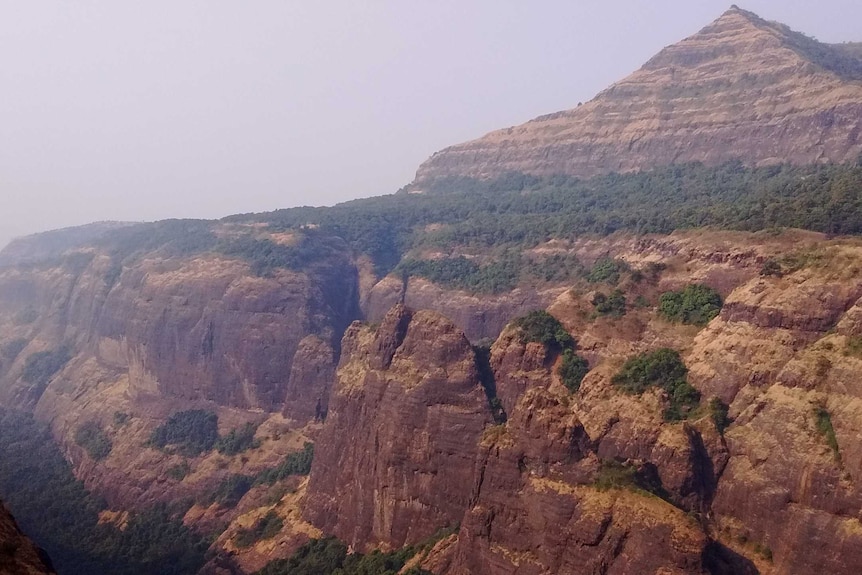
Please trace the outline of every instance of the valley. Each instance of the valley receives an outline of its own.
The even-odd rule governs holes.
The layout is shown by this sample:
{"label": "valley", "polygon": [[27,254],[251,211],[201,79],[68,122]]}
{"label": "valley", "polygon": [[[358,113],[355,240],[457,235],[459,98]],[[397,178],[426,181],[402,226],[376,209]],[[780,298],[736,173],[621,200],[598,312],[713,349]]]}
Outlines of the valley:
{"label": "valley", "polygon": [[[418,169],[416,180],[395,194],[320,208],[296,208],[210,220],[168,220],[145,224],[105,223],[21,238],[0,252],[0,498],[61,575],[98,572],[232,575],[305,573],[434,575],[497,574],[850,574],[862,571],[862,384],[862,144],[859,137],[862,67],[853,50],[822,44],[734,7],[701,32],[662,51],[640,70],[581,106],[440,151]],[[3,518],[1,566],[10,554],[34,573],[51,572],[30,543],[5,545],[21,535]]]}

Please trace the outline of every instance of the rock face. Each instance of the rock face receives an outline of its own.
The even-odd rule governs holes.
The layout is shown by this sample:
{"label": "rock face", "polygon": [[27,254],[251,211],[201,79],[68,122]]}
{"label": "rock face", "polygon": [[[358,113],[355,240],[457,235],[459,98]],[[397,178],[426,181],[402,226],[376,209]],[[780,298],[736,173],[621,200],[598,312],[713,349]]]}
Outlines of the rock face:
{"label": "rock face", "polygon": [[[279,425],[298,429],[324,417],[343,331],[358,315],[358,278],[350,250],[337,238],[320,238],[318,258],[298,270],[281,268],[267,274],[254,274],[248,261],[211,252],[179,257],[154,251],[119,261],[111,244],[80,248],[46,261],[0,268],[0,323],[5,331],[0,346],[0,403],[33,411],[40,420],[50,423],[79,477],[120,508],[150,503],[155,500],[183,498],[209,488],[221,473],[179,483],[165,477],[166,470],[183,462],[153,449],[142,449],[154,427],[178,410],[205,409],[219,413],[222,435],[246,423],[285,418]],[[97,423],[109,436],[114,446],[109,457],[96,463],[75,442],[76,431],[85,423]],[[245,473],[276,464],[288,445],[283,442]],[[58,361],[54,369],[34,371],[31,359],[41,354]],[[284,431],[274,431],[272,436],[286,438]]]}
{"label": "rock face", "polygon": [[[22,310],[32,310],[39,316],[33,325],[17,331],[34,335],[41,347],[67,345],[95,359],[108,370],[128,374],[130,392],[197,400],[208,400],[220,405],[271,411],[284,405],[289,377],[298,350],[301,362],[308,363],[310,341],[300,344],[310,333],[318,338],[317,347],[329,346],[330,361],[343,329],[356,317],[356,278],[349,259],[333,253],[333,260],[324,260],[306,274],[282,270],[272,277],[254,277],[243,262],[215,257],[201,257],[190,260],[147,260],[124,270],[112,286],[105,283],[111,261],[97,254],[85,268],[7,269],[0,277],[0,311],[13,318]],[[25,406],[39,401],[43,390],[21,389],[21,385],[6,386],[4,393],[14,393]],[[313,413],[319,396],[301,398],[294,388],[292,393],[311,405],[297,405],[298,413]],[[17,374],[13,363],[10,374]]]}
{"label": "rock face", "polygon": [[32,575],[51,574],[55,573],[45,553],[36,547],[19,529],[14,519],[2,503],[0,503],[0,573],[7,575]]}
{"label": "rock face", "polygon": [[474,494],[474,475],[479,438],[490,419],[488,403],[478,377],[473,350],[463,333],[445,318],[428,311],[413,312],[399,304],[388,313],[377,330],[356,324],[349,328],[342,343],[343,353],[325,427],[319,439],[309,485],[305,516],[326,533],[332,533],[361,551],[377,545],[395,549],[432,535],[440,527],[457,525]]}
{"label": "rock face", "polygon": [[[773,236],[732,233],[694,232],[662,237],[629,237],[574,242],[569,248],[584,262],[598,254],[621,258],[643,273],[618,285],[631,303],[637,296],[650,305],[630,306],[624,318],[601,317],[591,313],[593,293],[608,287],[582,283],[561,294],[549,308],[575,338],[591,369],[576,393],[570,393],[559,380],[560,353],[537,343],[523,343],[515,326],[504,328],[489,353],[496,395],[509,417],[505,424],[492,424],[484,408],[459,411],[459,436],[472,438],[447,449],[461,472],[453,484],[450,465],[439,466],[435,476],[423,464],[439,452],[434,443],[455,441],[440,430],[429,433],[426,391],[416,380],[471,370],[467,344],[452,345],[452,326],[434,314],[395,307],[377,329],[356,325],[348,329],[329,415],[321,434],[304,516],[325,533],[332,533],[362,549],[412,544],[438,529],[461,522],[457,535],[442,541],[417,564],[441,575],[490,574],[662,573],[728,575],[832,573],[849,575],[862,569],[858,523],[862,507],[857,477],[860,469],[859,352],[862,321],[859,284],[862,256],[858,242],[796,232]],[[689,370],[689,380],[702,394],[701,409],[685,422],[664,421],[667,396],[655,389],[638,396],[623,394],[611,381],[626,357],[663,347],[679,349]],[[663,321],[654,307],[661,293],[692,283],[707,283],[722,292],[726,303],[720,315],[702,329]],[[729,404],[730,427],[719,428],[708,405],[713,397]],[[782,277],[759,274],[768,259],[785,262]],[[447,493],[453,504],[442,514],[433,493]],[[835,428],[833,448],[821,423],[825,416]],[[474,405],[482,399],[474,382]]]}
{"label": "rock face", "polygon": [[585,177],[616,171],[628,172],[677,163],[700,162],[710,165],[738,159],[749,165],[853,161],[862,153],[862,60],[851,50],[819,43],[782,25],[766,21],[735,6],[698,33],[661,51],[640,69],[577,108],[543,116],[522,125],[490,133],[484,137],[439,151],[418,168],[414,189],[422,189],[425,182],[452,175],[488,179],[512,171],[538,175],[564,174]]}
{"label": "rock face", "polygon": [[406,285],[400,278],[390,276],[382,279],[374,285],[363,302],[364,315],[368,321],[379,322],[392,306],[402,302],[413,309],[425,309],[439,312],[454,322],[473,341],[496,338],[510,320],[536,309],[545,309],[565,288],[553,287],[537,290],[515,288],[512,292],[496,295],[477,295],[443,288],[421,278],[410,278]]}

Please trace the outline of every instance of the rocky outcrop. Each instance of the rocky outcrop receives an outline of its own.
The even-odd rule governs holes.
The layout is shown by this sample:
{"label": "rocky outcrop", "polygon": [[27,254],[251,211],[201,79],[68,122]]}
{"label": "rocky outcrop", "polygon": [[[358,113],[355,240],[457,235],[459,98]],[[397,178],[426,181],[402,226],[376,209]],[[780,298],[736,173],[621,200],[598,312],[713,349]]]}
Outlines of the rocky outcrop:
{"label": "rocky outcrop", "polygon": [[[601,374],[593,373],[583,385],[592,391],[572,398],[553,372],[556,354],[535,343],[521,344],[516,329],[508,328],[492,348],[491,356],[498,392],[510,416],[506,424],[488,428],[483,437],[483,453],[477,500],[463,519],[453,566],[445,573],[460,574],[508,573],[527,574],[575,573],[710,573],[706,558],[713,544],[705,528],[686,510],[701,509],[705,495],[698,482],[703,480],[714,486],[715,473],[701,464],[706,454],[701,433],[695,427],[663,424],[655,403],[618,395],[606,387]],[[622,464],[646,482],[657,480],[662,498],[633,485],[615,484],[607,477],[622,470]],[[597,423],[611,412],[613,420]]]}
{"label": "rocky outcrop", "polygon": [[512,171],[538,175],[566,174],[585,178],[603,173],[643,170],[676,163],[699,162],[711,165],[738,159],[749,165],[855,161],[862,151],[862,62],[850,51],[817,42],[782,25],[766,21],[735,6],[698,33],[661,51],[639,70],[576,108],[544,116],[522,125],[493,132],[481,138],[439,151],[419,167],[413,187],[421,190],[426,182],[449,176],[492,178]]}
{"label": "rocky outcrop", "polygon": [[[330,362],[343,329],[356,317],[356,275],[348,256],[333,252],[331,260],[324,260],[306,272],[279,271],[269,278],[251,275],[245,262],[210,256],[188,259],[145,259],[112,277],[112,259],[100,254],[76,254],[74,258],[90,257],[83,269],[73,269],[68,265],[38,269],[13,268],[0,273],[0,307],[16,331],[31,341],[19,358],[24,359],[32,352],[68,345],[79,363],[91,357],[116,377],[127,373],[131,394],[211,401],[219,405],[272,411],[284,406],[288,387],[297,399],[301,394],[296,382],[287,387],[295,357],[299,351],[299,372],[313,370],[310,346],[329,346]],[[6,372],[11,384],[3,387],[9,404],[14,394],[22,405],[34,404],[42,396],[30,394],[25,381],[16,380],[24,364],[20,360]],[[325,390],[297,405],[297,418],[314,411],[317,399],[326,396]],[[24,326],[13,325],[21,310],[33,310],[35,323]],[[301,342],[310,335],[317,337],[319,343]],[[326,376],[302,384],[315,385]],[[71,372],[66,379],[77,380]]]}
{"label": "rocky outcrop", "polygon": [[379,322],[393,305],[402,303],[414,309],[426,309],[441,313],[454,322],[473,342],[488,338],[495,339],[506,325],[514,318],[536,309],[545,309],[566,288],[550,286],[539,289],[525,289],[517,288],[510,292],[498,295],[476,294],[444,288],[421,278],[410,278],[406,284],[399,278],[388,276],[376,283],[363,301],[363,312],[368,321]]}
{"label": "rocky outcrop", "polygon": [[19,529],[14,519],[2,503],[0,503],[0,573],[8,575],[38,575],[55,573],[46,554],[35,546]]}
{"label": "rocky outcrop", "polygon": [[374,547],[395,548],[424,539],[441,528],[458,524],[474,493],[476,456],[481,433],[491,418],[488,403],[478,377],[473,350],[463,333],[445,318],[428,311],[412,311],[400,305],[391,310],[376,329],[356,323],[347,330],[342,345],[342,355],[324,429],[318,441],[304,514],[307,519],[326,533],[334,534],[360,551]]}
{"label": "rocky outcrop", "polygon": [[[218,413],[222,435],[247,423],[270,422],[279,429],[258,438],[264,445],[233,472],[253,473],[277,463],[298,441],[287,441],[294,430],[305,440],[325,413],[342,333],[358,315],[358,278],[350,252],[340,239],[317,238],[318,258],[299,269],[278,268],[266,274],[254,273],[250,262],[210,251],[188,256],[152,251],[119,258],[112,243],[69,251],[57,259],[0,269],[0,324],[4,329],[0,344],[0,403],[33,411],[39,420],[48,422],[79,477],[120,509],[191,496],[212,488],[228,471],[215,466],[211,455],[190,463],[193,473],[180,482],[169,478],[168,469],[185,463],[184,458],[143,447],[153,429],[175,412],[187,409],[205,409]],[[85,424],[98,424],[113,446],[107,458],[96,462],[76,443],[76,432]],[[31,360],[43,357],[41,368]]]}

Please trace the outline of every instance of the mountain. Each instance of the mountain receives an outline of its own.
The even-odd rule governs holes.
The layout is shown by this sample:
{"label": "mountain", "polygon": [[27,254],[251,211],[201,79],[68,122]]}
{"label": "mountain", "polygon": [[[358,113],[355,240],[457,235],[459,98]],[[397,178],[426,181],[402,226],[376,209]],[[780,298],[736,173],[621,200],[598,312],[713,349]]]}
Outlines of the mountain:
{"label": "mountain", "polygon": [[[631,78],[575,110],[528,124],[552,148],[612,109],[647,115],[666,102],[669,126],[693,109],[679,134],[651,129],[616,160],[651,170],[582,178],[489,158],[486,173],[453,172],[418,181],[433,193],[403,193],[333,206],[231,216],[219,221],[181,220],[63,230],[20,240],[0,253],[0,495],[63,575],[164,573],[168,575],[329,574],[546,575],[663,573],[669,575],[852,575],[862,570],[862,164],[780,155],[780,167],[676,155],[720,133],[735,148],[805,150],[813,133],[801,127],[830,93],[837,118],[859,103],[855,44],[826,46],[735,7],[699,34],[662,52]],[[727,118],[748,107],[729,96],[763,101],[761,142]],[[657,86],[673,67],[680,86],[708,85],[684,78],[713,78],[710,90],[690,94]],[[822,144],[831,151],[846,122],[835,120]],[[758,73],[727,83],[741,60]],[[616,128],[608,124],[602,145],[609,159]],[[587,115],[553,137],[543,129]]]}
{"label": "mountain", "polygon": [[662,50],[640,69],[576,108],[542,116],[522,125],[492,132],[484,137],[439,151],[419,167],[412,188],[420,190],[436,179],[457,176],[490,179],[511,171],[542,176],[561,174],[584,177],[611,172],[628,172],[677,163],[700,162],[713,166],[736,158],[748,165],[765,165],[786,162],[797,164],[856,160],[862,153],[862,62],[857,44],[827,45],[734,6],[698,33]]}

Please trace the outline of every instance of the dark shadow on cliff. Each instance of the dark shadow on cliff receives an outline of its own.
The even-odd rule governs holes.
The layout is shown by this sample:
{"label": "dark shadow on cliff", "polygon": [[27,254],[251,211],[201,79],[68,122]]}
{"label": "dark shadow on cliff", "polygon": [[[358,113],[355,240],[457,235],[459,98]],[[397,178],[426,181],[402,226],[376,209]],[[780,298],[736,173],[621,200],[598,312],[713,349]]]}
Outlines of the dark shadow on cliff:
{"label": "dark shadow on cliff", "polygon": [[704,549],[703,556],[703,565],[711,575],[760,575],[759,571],[753,563],[748,559],[718,542],[713,541]]}
{"label": "dark shadow on cliff", "polygon": [[490,346],[482,345],[473,345],[473,349],[475,356],[475,363],[479,378],[488,400],[488,404],[494,420],[498,424],[504,424],[507,420],[507,415],[497,395],[495,376],[490,364]]}

